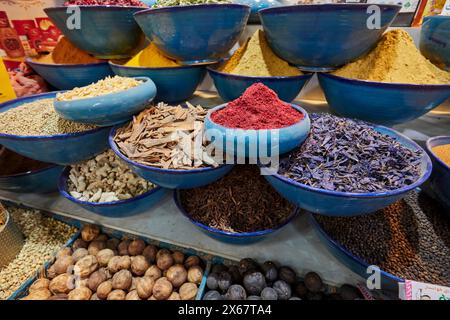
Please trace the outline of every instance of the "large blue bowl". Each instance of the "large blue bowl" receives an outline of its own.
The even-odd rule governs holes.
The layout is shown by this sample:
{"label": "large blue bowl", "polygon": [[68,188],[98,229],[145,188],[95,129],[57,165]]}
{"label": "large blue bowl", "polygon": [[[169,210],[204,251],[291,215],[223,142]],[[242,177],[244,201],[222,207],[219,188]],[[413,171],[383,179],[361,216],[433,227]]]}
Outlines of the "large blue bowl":
{"label": "large blue bowl", "polygon": [[58,188],[61,195],[80,206],[89,211],[97,213],[97,214],[112,217],[125,217],[137,214],[145,211],[157,203],[167,194],[168,190],[160,187],[156,187],[143,194],[126,200],[98,203],[79,200],[71,196],[68,190],[67,185],[71,167],[66,167],[60,175],[58,183]]}
{"label": "large blue bowl", "polygon": [[214,84],[221,98],[226,102],[236,99],[241,96],[248,87],[255,83],[262,83],[275,91],[280,99],[287,102],[291,102],[297,97],[301,90],[309,81],[313,73],[295,76],[263,77],[244,76],[225,73],[216,70],[212,68],[208,68],[208,71],[214,82]]}
{"label": "large blue bowl", "polygon": [[155,100],[170,103],[179,102],[187,100],[192,96],[197,87],[204,78],[206,71],[205,66],[199,65],[186,66],[163,68],[133,67],[124,66],[110,62],[111,68],[116,75],[127,77],[131,77],[144,76],[152,79],[156,86],[157,92]]}
{"label": "large blue bowl", "polygon": [[427,113],[445,101],[450,95],[450,84],[444,85],[425,85],[407,84],[375,82],[345,78],[330,74],[318,73],[319,82],[324,92],[327,101],[331,109],[338,114],[346,117],[359,119],[375,123],[389,126],[402,123],[413,120]]}
{"label": "large blue bowl", "polygon": [[431,158],[433,165],[433,171],[430,178],[425,185],[424,191],[425,191],[431,196],[438,200],[445,208],[446,213],[450,216],[450,167],[447,165],[432,152],[431,148],[441,145],[450,144],[450,136],[439,136],[428,139],[426,143],[426,149]]}
{"label": "large blue bowl", "polygon": [[450,70],[450,16],[429,16],[424,18],[421,30],[420,45],[420,50],[422,54],[434,63],[447,69]]}
{"label": "large blue bowl", "polygon": [[41,63],[28,58],[26,61],[29,66],[52,86],[59,90],[69,90],[78,87],[86,86],[113,74],[107,62],[83,64],[51,64]]}
{"label": "large blue bowl", "polygon": [[[126,58],[132,56],[134,51],[144,40],[144,35],[134,19],[133,14],[145,8],[139,7],[101,6],[78,6],[74,7],[55,7],[43,9],[57,27],[76,47],[102,59],[115,59]],[[79,26],[76,25],[77,20],[75,15],[79,16]],[[79,8],[78,12],[75,8]]]}
{"label": "large blue bowl", "polygon": [[431,160],[425,151],[418,145],[410,139],[391,129],[381,126],[376,126],[374,129],[393,138],[406,147],[414,151],[419,150],[423,151],[420,168],[421,172],[419,178],[412,184],[396,190],[380,192],[360,193],[356,193],[332,191],[309,186],[295,181],[280,174],[266,175],[265,177],[269,182],[281,195],[294,204],[301,208],[314,213],[332,216],[355,216],[374,212],[383,208],[405,197],[409,191],[413,190],[423,184],[430,176],[432,169],[432,165]]}
{"label": "large blue bowl", "polygon": [[202,5],[179,6],[148,9],[135,14],[135,18],[147,37],[162,51],[168,56],[174,59],[179,60],[185,64],[191,64],[201,62],[214,62],[225,56],[237,41],[245,28],[250,11],[248,6],[236,4],[206,4]]}
{"label": "large blue bowl", "polygon": [[[0,143],[9,149],[27,157],[44,162],[53,163],[64,165],[71,164],[91,158],[108,148],[108,135],[110,128],[106,127],[104,128],[97,128],[82,132],[44,136],[22,136],[0,133]],[[9,101],[0,105],[0,113],[16,107],[20,105],[42,99],[54,98],[58,92],[52,92],[50,93],[38,94]]]}
{"label": "large blue bowl", "polygon": [[115,134],[118,127],[114,127],[111,131],[109,138],[109,142],[112,149],[136,174],[149,181],[159,186],[170,189],[185,189],[194,188],[207,185],[219,179],[228,173],[233,167],[233,165],[221,165],[217,167],[207,167],[188,170],[166,169],[140,164],[131,160],[121,153],[114,141]]}
{"label": "large blue bowl", "polygon": [[257,242],[278,231],[285,226],[291,222],[299,213],[299,209],[297,208],[294,209],[291,215],[288,216],[285,221],[271,229],[261,230],[253,232],[249,232],[237,233],[225,231],[218,229],[210,227],[197,221],[193,219],[189,213],[183,208],[180,197],[180,193],[177,189],[174,193],[174,200],[178,208],[184,216],[192,222],[196,226],[206,234],[211,237],[215,239],[226,243],[235,244],[249,244]]}
{"label": "large blue bowl", "polygon": [[223,104],[209,110],[205,119],[205,128],[206,138],[213,143],[217,150],[222,150],[226,153],[233,156],[235,155],[239,158],[249,157],[254,159],[256,155],[252,155],[253,151],[257,152],[258,158],[266,156],[273,156],[288,152],[301,145],[307,137],[310,131],[310,119],[306,111],[297,105],[291,104],[292,107],[303,114],[304,118],[297,123],[290,126],[278,129],[260,130],[232,129],[215,123],[211,118],[212,113],[224,108],[228,105]]}
{"label": "large blue bowl", "polygon": [[277,7],[260,10],[259,12],[267,40],[275,53],[285,60],[307,71],[329,71],[354,60],[372,49],[396,16],[402,6],[378,4],[380,24],[378,28],[368,28],[368,24],[372,23],[375,16],[373,11],[367,11],[371,4],[320,4],[318,5],[301,5]]}
{"label": "large blue bowl", "polygon": [[94,124],[100,126],[110,126],[125,122],[131,119],[136,114],[145,109],[149,102],[153,100],[156,95],[156,87],[152,80],[146,77],[138,77],[134,78],[144,82],[137,86],[120,92],[101,95],[96,97],[65,101],[61,101],[55,100],[54,105],[56,111],[62,118],[81,123]]}

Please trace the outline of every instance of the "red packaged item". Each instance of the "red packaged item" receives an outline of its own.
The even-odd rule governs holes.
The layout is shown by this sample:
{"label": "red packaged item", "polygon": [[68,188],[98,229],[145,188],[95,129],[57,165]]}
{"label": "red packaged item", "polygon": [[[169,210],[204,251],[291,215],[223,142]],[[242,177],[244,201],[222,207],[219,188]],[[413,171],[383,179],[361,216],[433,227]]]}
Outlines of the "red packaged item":
{"label": "red packaged item", "polygon": [[36,24],[34,20],[12,20],[12,23],[17,32],[19,36],[25,36],[28,34],[29,30],[36,28]]}
{"label": "red packaged item", "polygon": [[38,28],[33,28],[28,31],[27,36],[29,40],[31,47],[35,49],[35,50],[39,50],[42,40],[41,30]]}
{"label": "red packaged item", "polygon": [[25,52],[20,39],[17,33],[14,29],[10,28],[0,28],[0,40],[1,46],[6,53],[8,57],[13,58],[19,58],[25,56]]}
{"label": "red packaged item", "polygon": [[10,26],[8,17],[5,11],[0,11],[0,28],[9,28]]}

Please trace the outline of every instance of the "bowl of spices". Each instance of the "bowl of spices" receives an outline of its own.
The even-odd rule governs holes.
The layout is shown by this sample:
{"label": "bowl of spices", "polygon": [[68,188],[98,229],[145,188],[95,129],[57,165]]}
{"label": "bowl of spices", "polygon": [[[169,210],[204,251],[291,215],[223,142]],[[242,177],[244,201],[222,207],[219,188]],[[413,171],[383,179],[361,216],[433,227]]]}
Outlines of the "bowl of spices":
{"label": "bowl of spices", "polygon": [[157,90],[155,100],[170,103],[179,102],[187,100],[192,96],[197,87],[205,77],[206,69],[205,65],[189,65],[183,66],[171,59],[167,57],[152,43],[124,64],[110,62],[111,69],[117,75],[125,77],[139,77],[141,76],[150,78],[155,83]]}
{"label": "bowl of spices", "polygon": [[226,102],[236,99],[241,96],[248,87],[255,83],[262,83],[277,93],[280,99],[287,102],[293,101],[298,95],[302,89],[312,77],[312,73],[305,74],[295,67],[288,64],[289,63],[276,56],[268,44],[263,31],[258,29],[254,34],[245,44],[238,49],[229,60],[219,67],[208,67],[208,71],[221,98]]}
{"label": "bowl of spices", "polygon": [[446,213],[450,216],[450,136],[439,136],[428,139],[426,145],[426,149],[432,160],[433,164],[433,171],[426,185],[425,191],[438,200],[445,206]]}
{"label": "bowl of spices", "polygon": [[79,123],[85,123],[94,124],[100,126],[110,126],[125,122],[131,119],[134,115],[142,110],[152,101],[156,94],[156,87],[152,80],[146,77],[138,77],[132,78],[117,76],[105,78],[87,86],[73,89],[62,93],[58,93],[54,102],[54,106],[56,111],[62,118]]}
{"label": "bowl of spices", "polygon": [[56,191],[58,178],[64,167],[56,165],[42,162],[28,158],[9,150],[2,146],[0,146],[0,189],[15,192],[26,192],[43,193]]}
{"label": "bowl of spices", "polygon": [[267,182],[262,176],[258,167],[249,165],[240,165],[234,167],[232,171],[221,179],[212,184],[199,188],[184,190],[177,190],[175,194],[175,201],[182,214],[208,235],[223,242],[239,244],[246,244],[258,241],[270,235],[284,227],[296,217],[298,210],[279,195]]}
{"label": "bowl of spices", "polygon": [[167,56],[178,61],[183,64],[206,63],[216,62],[227,55],[229,51],[239,39],[246,25],[250,11],[250,7],[238,4],[228,3],[224,4],[205,4],[151,8],[137,13],[133,16],[147,37],[151,41]]}
{"label": "bowl of spices", "polygon": [[[310,121],[307,112],[299,106],[281,101],[273,90],[261,83],[256,83],[246,89],[242,96],[237,99],[209,110],[205,120],[206,136],[218,150],[222,150],[228,154],[240,157],[257,158],[286,153],[302,144],[310,132]],[[253,150],[258,154],[251,154]]]}
{"label": "bowl of spices", "polygon": [[450,97],[450,72],[439,69],[424,57],[416,47],[411,37],[406,31],[397,29],[388,32],[383,36],[375,48],[366,55],[355,61],[329,74],[322,73],[318,75],[320,84],[330,107],[335,113],[346,117],[355,118],[379,124],[391,126],[413,120],[425,114],[441,104]]}
{"label": "bowl of spices", "polygon": [[133,173],[129,167],[122,161],[118,158],[112,150],[108,150],[91,159],[65,168],[60,177],[58,187],[61,195],[73,202],[88,210],[98,214],[113,217],[121,217],[133,215],[144,211],[159,202],[167,193],[167,189],[156,186]]}
{"label": "bowl of spices", "polygon": [[157,185],[171,189],[193,188],[209,184],[221,178],[232,169],[233,165],[221,164],[223,159],[218,155],[208,152],[209,148],[204,138],[204,118],[207,111],[200,106],[194,106],[187,102],[185,106],[170,106],[161,102],[145,110],[138,115],[129,123],[122,127],[116,127],[110,132],[109,140],[112,150],[140,176]]}
{"label": "bowl of spices", "polygon": [[294,150],[281,159],[278,174],[265,176],[272,186],[283,196],[301,208],[314,213],[333,216],[352,216],[365,214],[377,211],[405,197],[407,193],[423,184],[430,176],[432,169],[432,163],[426,152],[412,140],[391,129],[381,126],[376,126],[360,121],[343,118],[327,114],[311,114],[311,133],[301,147]]}
{"label": "bowl of spices", "polygon": [[9,149],[29,158],[44,162],[66,165],[89,159],[105,150],[108,146],[108,135],[110,128],[99,128],[94,125],[77,123],[63,119],[56,112],[52,104],[58,92],[50,92],[16,99],[0,104],[0,143]]}
{"label": "bowl of spices", "polygon": [[59,90],[69,90],[78,87],[85,86],[111,75],[112,73],[107,61],[100,60],[79,49],[72,44],[66,37],[62,37],[58,42],[52,53],[36,58],[27,58],[26,61],[29,66],[52,86]]}
{"label": "bowl of spices", "polygon": [[260,18],[269,43],[276,54],[285,60],[297,66],[303,70],[317,72],[333,70],[356,59],[371,49],[390,25],[402,7],[397,5],[379,4],[378,8],[379,24],[372,22],[373,14],[369,8],[371,4],[315,4],[311,5],[299,5],[268,8],[259,11]]}
{"label": "bowl of spices", "polygon": [[450,71],[450,16],[445,16],[437,15],[435,16],[430,16],[424,17],[421,29],[420,46],[420,50],[425,57],[443,69]]}

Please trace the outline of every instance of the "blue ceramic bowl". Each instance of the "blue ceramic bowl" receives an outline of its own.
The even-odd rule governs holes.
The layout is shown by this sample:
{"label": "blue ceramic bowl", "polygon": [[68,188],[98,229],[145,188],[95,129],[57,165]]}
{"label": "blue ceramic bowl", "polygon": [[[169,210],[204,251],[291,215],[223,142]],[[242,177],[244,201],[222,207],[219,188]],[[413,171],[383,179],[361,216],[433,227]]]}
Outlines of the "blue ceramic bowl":
{"label": "blue ceramic bowl", "polygon": [[[53,135],[49,136],[22,136],[0,133],[0,143],[9,149],[27,157],[44,162],[53,163],[64,165],[71,164],[91,158],[108,148],[108,134],[111,128],[96,128],[88,131],[74,133]],[[42,99],[54,98],[58,92],[52,92],[50,93],[38,94],[9,101],[0,105],[0,113],[27,103]]]}
{"label": "blue ceramic bowl", "polygon": [[194,188],[207,185],[219,179],[228,173],[233,167],[233,165],[223,165],[216,167],[208,167],[189,170],[166,169],[140,164],[131,160],[121,153],[114,141],[115,134],[118,127],[114,127],[111,131],[109,138],[109,142],[112,149],[136,174],[149,181],[159,186],[170,189],[185,189]]}
{"label": "blue ceramic bowl", "polygon": [[180,193],[177,189],[174,193],[174,200],[178,208],[182,214],[207,235],[215,239],[226,243],[235,244],[249,244],[257,242],[278,231],[285,226],[291,222],[299,213],[299,209],[295,208],[290,216],[286,218],[284,222],[278,225],[271,229],[262,230],[253,232],[247,232],[239,233],[229,232],[214,228],[208,226],[197,221],[193,219],[189,213],[183,208],[180,197]]}
{"label": "blue ceramic bowl", "polygon": [[280,99],[287,102],[291,102],[297,97],[301,90],[309,81],[313,74],[307,74],[295,76],[279,77],[260,77],[244,76],[224,73],[209,67],[208,71],[214,82],[214,84],[221,98],[226,102],[239,98],[249,86],[255,83],[262,83],[275,91]]}
{"label": "blue ceramic bowl", "polygon": [[107,94],[91,98],[86,98],[67,101],[61,101],[55,100],[54,105],[56,111],[62,118],[81,123],[94,124],[100,126],[110,126],[125,122],[131,119],[137,113],[145,109],[149,102],[151,102],[156,95],[156,87],[152,80],[146,77],[136,77],[135,79],[144,82],[137,86],[123,91],[115,93]]}
{"label": "blue ceramic bowl", "polygon": [[426,149],[431,158],[433,165],[433,171],[429,180],[427,181],[425,191],[431,196],[438,200],[446,209],[446,213],[450,216],[450,167],[447,165],[432,152],[431,148],[441,145],[450,144],[450,136],[439,136],[428,139],[426,145]]}
{"label": "blue ceramic bowl", "polygon": [[260,10],[259,12],[267,40],[275,53],[285,60],[307,71],[329,71],[354,60],[372,49],[396,16],[402,6],[377,4],[380,9],[380,29],[369,29],[367,25],[372,19],[373,12],[367,13],[370,4],[320,4],[318,5],[301,5],[277,7]]}
{"label": "blue ceramic bowl", "polygon": [[236,3],[246,5],[250,7],[251,8],[251,12],[249,17],[248,22],[254,24],[258,24],[260,23],[260,19],[258,13],[259,10],[272,7],[280,6],[284,5],[283,4],[276,0],[235,0],[232,2]]}
{"label": "blue ceramic bowl", "polygon": [[443,67],[450,71],[450,16],[429,16],[424,18],[421,30],[420,45],[421,53],[435,64]]}
{"label": "blue ceramic bowl", "polygon": [[179,102],[187,100],[192,96],[197,87],[204,78],[206,71],[205,66],[198,65],[162,68],[132,67],[124,66],[110,62],[111,68],[116,75],[127,77],[131,77],[144,76],[152,79],[156,86],[157,92],[155,100],[170,103]]}
{"label": "blue ceramic bowl", "polygon": [[396,190],[380,192],[360,193],[341,192],[326,190],[309,186],[295,181],[280,174],[266,175],[265,177],[269,182],[281,195],[294,204],[301,208],[314,213],[332,216],[356,216],[374,212],[383,208],[405,197],[409,191],[413,190],[423,184],[430,176],[432,169],[432,164],[430,159],[426,152],[418,145],[410,139],[391,129],[381,126],[376,126],[374,129],[393,138],[406,147],[412,150],[422,150],[423,154],[421,160],[421,173],[417,181],[412,184]]}
{"label": "blue ceramic bowl", "polygon": [[374,82],[361,80],[349,79],[330,74],[320,73],[318,76],[319,82],[324,92],[327,101],[331,109],[338,114],[346,117],[359,119],[375,123],[389,126],[402,123],[413,120],[425,114],[441,104],[450,96],[450,84],[444,85],[423,85],[390,83]]}
{"label": "blue ceramic bowl", "polygon": [[[205,128],[206,138],[213,143],[217,150],[221,150],[230,155],[235,155],[239,158],[247,157],[256,158],[249,153],[256,151],[259,158],[276,154],[282,154],[290,151],[302,144],[307,137],[310,131],[310,120],[306,111],[297,105],[291,104],[293,108],[303,114],[304,118],[296,124],[286,127],[278,129],[262,130],[251,130],[227,128],[212,121],[211,114],[227,106],[223,104],[209,110],[205,119]],[[256,149],[252,150],[253,145]],[[262,154],[260,156],[260,149]]]}
{"label": "blue ceramic bowl", "polygon": [[229,51],[238,40],[246,25],[250,10],[248,6],[236,4],[206,4],[202,5],[179,6],[148,9],[134,14],[136,20],[148,38],[161,50],[168,56],[185,64],[216,62],[222,57],[227,55]]}
{"label": "blue ceramic bowl", "polygon": [[133,14],[145,8],[139,7],[101,6],[76,6],[79,8],[80,24],[78,29],[75,23],[78,22],[74,18],[77,13],[73,8],[63,7],[55,7],[43,9],[57,27],[76,47],[102,59],[115,59],[126,58],[132,56],[134,51],[144,40],[144,35],[134,19]]}
{"label": "blue ceramic bowl", "polygon": [[[363,279],[367,279],[371,274],[366,273],[370,264],[350,252],[344,247],[329,236],[318,223],[313,214],[309,214],[309,221],[321,241],[335,258],[351,270],[362,277]],[[398,291],[398,282],[404,282],[404,279],[395,276],[385,271],[380,270],[380,279],[381,289],[385,290]]]}
{"label": "blue ceramic bowl", "polygon": [[76,87],[81,87],[86,86],[113,74],[107,62],[83,64],[47,64],[38,62],[28,58],[26,61],[30,67],[52,86],[59,90],[70,90]]}
{"label": "blue ceramic bowl", "polygon": [[145,211],[157,203],[167,194],[168,190],[160,187],[156,187],[141,195],[126,200],[98,203],[78,200],[70,195],[67,187],[70,171],[70,167],[66,167],[59,177],[58,188],[61,195],[80,206],[89,211],[97,213],[97,214],[112,217],[124,217],[134,215]]}

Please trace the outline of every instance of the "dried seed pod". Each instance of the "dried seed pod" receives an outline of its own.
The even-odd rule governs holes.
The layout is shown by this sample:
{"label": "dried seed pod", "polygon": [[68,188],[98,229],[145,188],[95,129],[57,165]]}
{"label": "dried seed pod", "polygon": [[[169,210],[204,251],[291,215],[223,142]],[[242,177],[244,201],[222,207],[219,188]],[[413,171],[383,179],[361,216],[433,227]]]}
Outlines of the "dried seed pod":
{"label": "dried seed pod", "polygon": [[174,262],[172,255],[169,253],[161,253],[157,259],[157,267],[164,271],[165,270],[169,269],[173,264]]}
{"label": "dried seed pod", "polygon": [[121,270],[127,270],[130,268],[131,264],[131,260],[129,256],[114,256],[109,260],[108,264],[108,268],[111,273],[115,273]]}
{"label": "dried seed pod", "polygon": [[181,300],[181,299],[180,295],[176,292],[172,292],[172,293],[167,300]]}
{"label": "dried seed pod", "polygon": [[181,266],[184,262],[185,256],[183,252],[179,251],[174,251],[172,254],[173,259],[175,264],[181,264]]}
{"label": "dried seed pod", "polygon": [[81,231],[81,237],[83,241],[89,242],[93,240],[100,234],[100,230],[98,226],[94,225],[84,225]]}
{"label": "dried seed pod", "polygon": [[173,288],[172,284],[171,283],[167,278],[163,277],[164,278],[159,278],[155,283],[153,287],[153,297],[158,300],[165,300],[171,295]]}
{"label": "dried seed pod", "polygon": [[194,300],[197,294],[198,290],[198,286],[192,283],[186,283],[182,285],[179,290],[179,294],[182,300]]}
{"label": "dried seed pod", "polygon": [[150,266],[145,257],[141,255],[139,255],[131,258],[131,270],[135,275],[140,276],[144,275],[147,270],[149,267]]}
{"label": "dried seed pod", "polygon": [[149,263],[153,263],[156,259],[156,257],[158,250],[156,246],[152,245],[147,245],[143,251],[142,254],[147,260]]}
{"label": "dried seed pod", "polygon": [[184,267],[182,267],[184,266],[179,264],[171,267],[167,270],[167,274],[166,275],[167,279],[171,282],[174,287],[177,288],[187,281],[188,277],[188,273]]}
{"label": "dried seed pod", "polygon": [[129,292],[126,296],[126,300],[141,300],[136,290],[133,290]]}
{"label": "dried seed pod", "polygon": [[96,257],[100,266],[102,267],[106,267],[108,264],[111,258],[115,256],[113,250],[106,248],[101,250],[97,253]]}
{"label": "dried seed pod", "polygon": [[66,255],[59,258],[58,258],[54,264],[54,270],[57,275],[61,274],[70,272],[67,270],[72,266],[74,262],[72,256],[70,255]]}
{"label": "dried seed pod", "polygon": [[30,286],[29,291],[30,293],[37,290],[43,289],[47,289],[49,288],[50,280],[45,278],[41,278],[39,279],[38,279]]}
{"label": "dried seed pod", "polygon": [[83,248],[79,248],[75,250],[72,255],[73,261],[73,263],[75,263],[89,254],[87,249]]}
{"label": "dried seed pod", "polygon": [[87,278],[93,272],[97,269],[98,265],[96,257],[91,255],[89,255],[79,260],[75,265],[74,271],[76,275],[78,275],[82,278]]}
{"label": "dried seed pod", "polygon": [[77,288],[69,292],[68,296],[68,300],[90,300],[92,293],[90,289],[85,287],[79,287],[81,288]]}
{"label": "dried seed pod", "polygon": [[74,285],[75,277],[71,275],[67,274],[61,274],[56,277],[52,280],[51,281],[49,285],[49,290],[54,294],[58,294],[62,293],[66,294],[70,292],[74,287]]}
{"label": "dried seed pod", "polygon": [[153,265],[149,267],[145,273],[145,276],[147,276],[155,280],[155,281],[160,278],[162,277],[162,271],[155,265]]}
{"label": "dried seed pod", "polygon": [[88,288],[94,292],[98,291],[97,290],[99,285],[108,279],[108,277],[104,269],[99,269],[91,274],[88,280]]}
{"label": "dried seed pod", "polygon": [[107,297],[107,300],[125,300],[126,296],[126,295],[125,291],[121,290],[112,290]]}
{"label": "dried seed pod", "polygon": [[112,279],[112,283],[113,289],[116,289],[127,290],[131,287],[132,281],[132,275],[130,271],[126,270],[122,270],[116,273],[115,273]]}
{"label": "dried seed pod", "polygon": [[65,256],[69,256],[72,255],[72,249],[68,247],[64,247],[66,248],[61,249],[58,253],[56,257],[58,259]]}
{"label": "dried seed pod", "polygon": [[141,277],[143,278],[138,278],[136,281],[136,289],[138,296],[142,299],[147,299],[151,296],[153,292],[153,288],[155,284],[155,282],[152,278],[148,277]]}
{"label": "dried seed pod", "polygon": [[187,274],[187,278],[189,282],[197,284],[200,284],[202,280],[203,276],[203,271],[201,267],[197,265],[190,268],[189,269]]}
{"label": "dried seed pod", "polygon": [[84,240],[80,238],[76,240],[75,240],[72,246],[72,248],[74,251],[80,248],[82,248],[87,249],[88,247],[88,242],[84,241]]}
{"label": "dried seed pod", "polygon": [[102,282],[98,287],[96,292],[98,297],[103,300],[107,298],[109,294],[112,290],[112,282],[111,280],[107,280],[109,281]]}
{"label": "dried seed pod", "polygon": [[91,242],[88,247],[88,251],[89,255],[97,256],[98,252],[106,248],[106,242],[104,241],[95,240]]}
{"label": "dried seed pod", "polygon": [[192,267],[200,264],[200,258],[197,256],[189,256],[186,260],[184,264],[185,268],[188,270]]}
{"label": "dried seed pod", "polygon": [[136,240],[131,241],[128,247],[128,253],[130,256],[134,256],[141,255],[143,252],[146,246],[144,241],[140,239],[136,239]]}
{"label": "dried seed pod", "polygon": [[23,300],[45,300],[49,299],[52,295],[50,291],[49,290],[45,288],[41,288],[33,291],[29,293],[30,294],[22,299]]}
{"label": "dried seed pod", "polygon": [[128,251],[128,247],[131,241],[127,239],[125,239],[120,242],[117,247],[118,253],[121,256],[125,256],[129,255]]}
{"label": "dried seed pod", "polygon": [[106,247],[109,249],[114,250],[112,251],[118,250],[118,246],[120,242],[120,240],[116,238],[111,238],[106,241]]}

